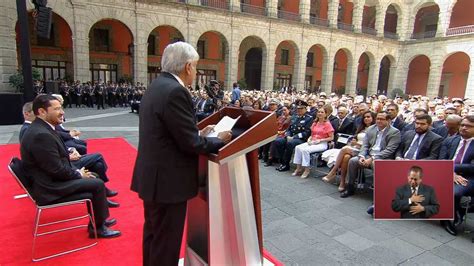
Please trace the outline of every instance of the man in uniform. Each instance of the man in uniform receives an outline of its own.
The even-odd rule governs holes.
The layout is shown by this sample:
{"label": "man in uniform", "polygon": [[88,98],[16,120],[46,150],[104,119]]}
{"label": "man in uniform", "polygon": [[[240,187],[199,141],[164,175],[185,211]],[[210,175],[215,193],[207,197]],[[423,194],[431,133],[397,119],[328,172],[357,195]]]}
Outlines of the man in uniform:
{"label": "man in uniform", "polygon": [[290,126],[286,131],[284,137],[277,137],[274,143],[276,150],[276,156],[280,161],[280,166],[276,170],[281,172],[290,170],[290,164],[291,156],[296,146],[305,142],[311,134],[311,129],[310,129],[313,119],[306,111],[308,104],[301,100],[295,101],[297,109],[296,114],[292,117]]}

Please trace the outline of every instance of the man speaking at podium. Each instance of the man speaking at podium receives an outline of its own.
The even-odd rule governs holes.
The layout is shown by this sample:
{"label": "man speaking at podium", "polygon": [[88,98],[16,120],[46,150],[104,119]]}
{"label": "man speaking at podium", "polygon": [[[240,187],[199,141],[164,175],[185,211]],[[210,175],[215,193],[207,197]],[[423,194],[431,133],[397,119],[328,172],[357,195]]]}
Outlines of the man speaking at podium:
{"label": "man speaking at podium", "polygon": [[214,129],[211,125],[199,132],[196,125],[192,101],[186,86],[191,85],[196,75],[196,68],[200,56],[190,44],[182,42],[177,42],[167,46],[164,51],[161,64],[163,73],[153,81],[141,100],[139,122],[139,139],[138,152],[133,175],[131,189],[139,194],[144,203],[144,212],[145,220],[143,234],[143,265],[177,265],[178,261],[186,213],[187,201],[197,195],[198,189],[198,154],[217,152],[220,147],[231,140],[231,131],[220,132],[217,138],[204,137]]}

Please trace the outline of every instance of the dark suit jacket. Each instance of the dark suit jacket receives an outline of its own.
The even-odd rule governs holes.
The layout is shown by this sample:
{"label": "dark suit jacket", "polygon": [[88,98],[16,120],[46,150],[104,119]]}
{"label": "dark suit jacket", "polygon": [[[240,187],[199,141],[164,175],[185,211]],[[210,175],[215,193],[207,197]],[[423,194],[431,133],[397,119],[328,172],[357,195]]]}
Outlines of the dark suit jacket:
{"label": "dark suit jacket", "polygon": [[59,125],[58,124],[55,128],[58,134],[60,135],[64,142],[65,141],[75,139],[70,135],[70,131],[65,129]]}
{"label": "dark suit jacket", "polygon": [[434,121],[432,124],[433,129],[434,128],[445,127],[445,122],[444,120],[440,121],[442,120],[436,120],[438,121]]}
{"label": "dark suit jacket", "polygon": [[406,122],[404,122],[398,115],[395,119],[395,120],[392,126],[396,128],[400,131],[402,131],[405,126],[406,126]]}
{"label": "dark suit jacket", "polygon": [[46,204],[56,200],[64,196],[69,195],[75,191],[77,187],[75,182],[67,182],[76,179],[81,179],[80,173],[74,170],[69,160],[69,154],[66,149],[64,144],[60,138],[50,126],[40,118],[37,118],[23,136],[20,149],[21,155],[26,176],[32,179],[32,196],[41,204]]}
{"label": "dark suit jacket", "polygon": [[[438,159],[439,154],[441,146],[443,139],[438,135],[434,133],[430,130],[428,130],[418,148],[418,151],[416,157],[417,160],[434,160]],[[404,156],[408,150],[416,134],[415,130],[411,130],[404,133],[401,139],[401,142],[396,154],[396,157],[404,158]]]}
{"label": "dark suit jacket", "polygon": [[415,128],[415,123],[413,122],[408,124],[407,124],[404,126],[402,132],[401,130],[402,134],[403,134],[408,131],[416,129]]}
{"label": "dark suit jacket", "polygon": [[24,122],[20,130],[19,135],[19,140],[21,144],[21,142],[23,137],[28,128],[30,127],[31,123]]}
{"label": "dark suit jacket", "polygon": [[353,120],[349,117],[346,117],[343,122],[341,126],[340,124],[340,120],[338,119],[336,120],[335,125],[337,127],[333,128],[335,129],[335,133],[341,133],[350,135],[354,135],[355,131],[354,124]]}
{"label": "dark suit jacket", "polygon": [[425,207],[425,211],[417,214],[413,216],[409,211],[411,206],[407,203],[412,194],[411,187],[407,184],[402,186],[401,186],[396,189],[395,197],[392,201],[392,210],[396,212],[400,212],[402,218],[418,218],[416,219],[424,218],[428,218],[438,213],[439,211],[439,204],[437,200],[435,192],[433,188],[427,185],[421,184],[418,189],[418,195],[424,195],[424,201],[420,204]]}
{"label": "dark suit jacket", "polygon": [[[464,158],[460,164],[454,164],[454,172],[459,175],[465,178],[470,179],[474,179],[474,141],[471,141],[470,145],[465,152]],[[461,140],[461,135],[456,135],[446,139],[443,141],[439,157],[440,160],[453,160],[458,146]]]}
{"label": "dark suit jacket", "polygon": [[[382,138],[381,147],[381,151],[379,155],[374,159],[394,159],[396,151],[397,150],[401,140],[400,132],[395,128],[389,125],[385,130]],[[370,151],[376,142],[377,134],[377,125],[373,125],[368,128],[359,155],[368,158],[370,154]]]}
{"label": "dark suit jacket", "polygon": [[176,203],[185,201],[195,196],[198,190],[198,154],[215,152],[225,144],[217,138],[207,138],[199,136],[199,131],[195,122],[191,94],[170,74],[165,72],[152,82],[142,98],[140,107],[139,140],[138,152],[133,175],[131,189],[139,194],[141,200],[161,203]]}

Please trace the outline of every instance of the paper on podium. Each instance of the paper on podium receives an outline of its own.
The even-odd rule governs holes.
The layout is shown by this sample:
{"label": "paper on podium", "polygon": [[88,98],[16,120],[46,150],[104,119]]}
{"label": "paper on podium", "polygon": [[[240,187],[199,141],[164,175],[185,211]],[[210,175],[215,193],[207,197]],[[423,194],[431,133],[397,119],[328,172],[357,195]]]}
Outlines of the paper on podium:
{"label": "paper on podium", "polygon": [[236,123],[241,116],[240,116],[235,119],[232,118],[228,116],[224,116],[215,126],[213,132],[209,133],[206,137],[217,137],[220,132],[229,131],[233,128]]}

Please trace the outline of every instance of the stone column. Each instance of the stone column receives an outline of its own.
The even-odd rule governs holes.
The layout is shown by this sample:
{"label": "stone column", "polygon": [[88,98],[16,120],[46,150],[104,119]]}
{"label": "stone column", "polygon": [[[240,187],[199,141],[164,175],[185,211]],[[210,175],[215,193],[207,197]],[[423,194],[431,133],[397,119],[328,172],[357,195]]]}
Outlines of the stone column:
{"label": "stone column", "polygon": [[402,13],[403,14],[398,14],[399,18],[397,24],[397,33],[399,36],[399,40],[402,41],[409,40],[413,31],[413,23],[414,23],[412,19],[409,18],[412,16],[416,16],[416,14],[413,15],[411,11],[406,10],[408,14]]}
{"label": "stone column", "polygon": [[[465,98],[474,99],[474,61],[473,63],[471,59],[467,80],[465,92]],[[470,58],[474,58],[474,54],[472,54],[471,53]]]}
{"label": "stone column", "polygon": [[438,21],[437,28],[436,37],[442,37],[446,36],[446,31],[449,27],[451,16],[452,11],[447,8],[449,7],[444,7],[440,6],[440,11],[438,17]]}
{"label": "stone column", "polygon": [[295,78],[293,84],[298,91],[304,90],[304,86],[306,73],[306,54],[300,51],[300,55],[298,60],[295,57],[294,72],[293,70]]}
{"label": "stone column", "polygon": [[226,59],[225,76],[225,88],[228,90],[232,90],[232,85],[233,83],[238,81],[238,66],[239,66],[238,62],[239,46],[240,44],[236,42],[231,42],[226,52],[225,61]]}
{"label": "stone column", "polygon": [[201,3],[201,1],[199,0],[187,0],[187,3],[193,5],[200,5]]}
{"label": "stone column", "polygon": [[426,95],[431,99],[436,96],[438,96],[442,73],[443,69],[442,64],[436,63],[437,64],[433,64],[430,68],[429,78],[428,80],[427,91]]}
{"label": "stone column", "polygon": [[354,32],[359,33],[363,32],[362,31],[362,23],[363,15],[364,3],[360,1],[356,2],[354,2],[353,17],[352,23],[353,23],[354,28]]}
{"label": "stone column", "polygon": [[372,62],[374,63],[370,63],[369,70],[368,80],[367,91],[367,95],[370,95],[378,93],[377,92],[379,77],[380,64],[377,64],[377,62]]}
{"label": "stone column", "polygon": [[376,23],[375,28],[377,32],[377,36],[380,37],[384,37],[384,33],[385,17],[385,13],[386,7],[384,6],[379,5],[375,8],[377,8],[376,13]]}
{"label": "stone column", "polygon": [[328,5],[328,15],[329,27],[337,29],[338,18],[338,14],[339,0],[329,0]]}
{"label": "stone column", "polygon": [[16,39],[15,24],[17,20],[16,1],[2,1],[0,4],[1,9],[0,10],[1,17],[0,18],[0,37],[2,40],[2,45],[0,45],[0,53],[1,57],[0,64],[0,93],[5,92],[14,92],[15,89],[10,86],[8,82],[11,75],[15,74],[18,68]]}
{"label": "stone column", "polygon": [[387,95],[389,96],[393,90],[393,89],[397,88],[397,87],[395,83],[395,78],[397,70],[397,67],[391,65],[390,68],[388,84],[387,89]]}
{"label": "stone column", "polygon": [[330,55],[323,58],[322,81],[321,79],[321,91],[326,93],[330,93],[332,91],[333,81],[334,66],[335,56],[333,56],[328,52]]}
{"label": "stone column", "polygon": [[349,61],[348,60],[347,68],[345,89],[346,93],[351,94],[355,94],[357,90],[358,67],[358,62],[353,59]]}
{"label": "stone column", "polygon": [[311,0],[300,0],[299,7],[299,13],[301,17],[301,22],[306,23],[310,23],[310,16]]}
{"label": "stone column", "polygon": [[134,41],[133,60],[133,76],[135,82],[141,82],[147,85],[148,81],[148,56],[147,52],[148,46],[148,34],[150,33],[142,29],[141,25],[145,24],[147,18],[146,14],[136,13],[136,31],[134,35],[135,37]]}
{"label": "stone column", "polygon": [[73,43],[73,54],[74,76],[74,80],[87,81],[91,80],[90,67],[89,37],[89,23],[85,23],[88,19],[89,12],[86,6],[82,4],[75,4],[73,12],[74,16],[75,25],[74,26],[72,39]]}
{"label": "stone column", "polygon": [[273,90],[274,80],[275,55],[275,49],[277,48],[269,45],[263,52],[262,57],[263,62],[262,63],[262,67],[261,88],[263,90]]}
{"label": "stone column", "polygon": [[268,17],[272,17],[277,18],[278,16],[278,0],[268,0],[266,1],[267,15]]}

